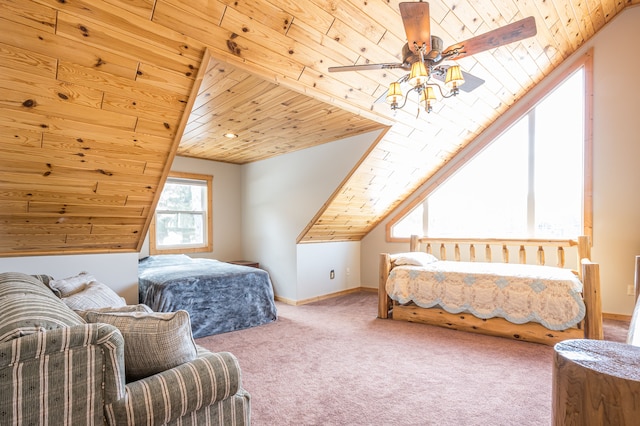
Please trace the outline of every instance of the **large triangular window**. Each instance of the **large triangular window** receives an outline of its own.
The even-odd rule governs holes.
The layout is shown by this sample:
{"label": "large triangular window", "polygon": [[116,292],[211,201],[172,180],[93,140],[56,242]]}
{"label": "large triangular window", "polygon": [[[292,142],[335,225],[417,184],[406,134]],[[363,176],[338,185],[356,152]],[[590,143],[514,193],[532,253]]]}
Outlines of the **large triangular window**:
{"label": "large triangular window", "polygon": [[590,202],[591,174],[586,158],[590,161],[590,99],[588,60],[571,68],[551,90],[545,91],[535,105],[461,167],[457,169],[443,182],[417,200],[391,224],[391,239],[403,239],[415,234],[436,238],[456,237],[475,238],[523,238],[566,239],[590,233],[591,223]]}

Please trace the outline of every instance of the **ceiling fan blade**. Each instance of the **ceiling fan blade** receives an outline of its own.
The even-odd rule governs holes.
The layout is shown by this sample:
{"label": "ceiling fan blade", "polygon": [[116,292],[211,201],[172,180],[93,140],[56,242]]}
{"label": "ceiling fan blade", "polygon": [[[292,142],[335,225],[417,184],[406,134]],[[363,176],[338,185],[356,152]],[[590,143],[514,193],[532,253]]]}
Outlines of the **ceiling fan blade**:
{"label": "ceiling fan blade", "polygon": [[517,41],[536,35],[537,31],[536,25],[534,17],[529,17],[486,33],[455,44],[446,48],[442,55],[444,56],[458,49],[459,53],[450,58],[455,60]]}
{"label": "ceiling fan blade", "polygon": [[[460,90],[466,92],[470,92],[483,84],[486,81],[469,73],[462,71],[463,76],[465,80],[464,84],[458,87]],[[432,76],[436,79],[445,83],[447,70],[449,67],[449,65],[441,65],[433,70]]]}
{"label": "ceiling fan blade", "polygon": [[341,66],[329,67],[328,70],[330,72],[358,71],[388,69],[407,68],[405,64],[397,63],[382,63],[378,64],[369,64],[357,65]]}
{"label": "ceiling fan blade", "polygon": [[403,23],[407,37],[407,39],[410,49],[418,54],[414,47],[415,42],[419,48],[425,44],[425,52],[431,52],[430,20],[429,9],[429,4],[425,2],[401,2],[399,5],[399,10],[402,17]]}

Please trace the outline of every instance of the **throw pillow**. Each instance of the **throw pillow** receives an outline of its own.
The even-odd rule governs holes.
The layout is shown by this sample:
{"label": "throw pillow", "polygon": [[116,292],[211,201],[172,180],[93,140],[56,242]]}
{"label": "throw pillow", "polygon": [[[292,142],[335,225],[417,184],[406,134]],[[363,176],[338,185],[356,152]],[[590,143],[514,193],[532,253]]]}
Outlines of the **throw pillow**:
{"label": "throw pillow", "polygon": [[106,313],[140,312],[151,313],[154,311],[151,308],[144,304],[138,304],[134,305],[127,305],[119,307],[112,307],[96,308],[85,310],[80,310],[76,312],[79,316],[86,320],[86,316],[89,312]]}
{"label": "throw pillow", "polygon": [[95,281],[95,278],[87,272],[81,272],[77,275],[61,279],[55,279],[50,281],[48,285],[55,294],[60,298],[69,296],[84,289],[88,283]]}
{"label": "throw pillow", "polygon": [[19,337],[49,330],[77,325],[86,323],[79,316],[69,309],[45,287],[43,283],[34,277],[26,274],[9,272],[0,274],[0,342],[6,342]]}
{"label": "throw pillow", "polygon": [[109,313],[87,312],[86,317],[87,321],[91,323],[99,322],[113,325],[119,329],[124,339],[125,374],[128,383],[172,368],[196,358],[197,350],[192,335],[190,320],[188,311],[180,310],[175,312],[165,313],[144,313],[140,312],[128,313]]}
{"label": "throw pillow", "polygon": [[105,284],[94,280],[86,285],[82,290],[74,293],[67,297],[62,297],[62,300],[67,306],[76,311],[83,311],[97,308],[118,307],[126,306],[126,301]]}
{"label": "throw pillow", "polygon": [[396,266],[402,265],[423,266],[438,261],[436,257],[428,253],[424,252],[408,252],[404,253],[392,254],[390,257]]}

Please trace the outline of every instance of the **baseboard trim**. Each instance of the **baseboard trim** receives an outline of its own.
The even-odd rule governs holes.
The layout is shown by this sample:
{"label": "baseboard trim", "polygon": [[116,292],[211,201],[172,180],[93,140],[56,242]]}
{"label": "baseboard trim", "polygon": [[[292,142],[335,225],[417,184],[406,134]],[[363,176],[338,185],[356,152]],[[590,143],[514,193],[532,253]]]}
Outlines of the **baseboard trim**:
{"label": "baseboard trim", "polygon": [[630,322],[631,320],[631,315],[620,314],[608,313],[602,313],[603,319],[615,320],[618,321],[623,321]]}
{"label": "baseboard trim", "polygon": [[286,298],[279,296],[275,295],[275,300],[293,306],[297,306],[328,299],[349,294],[361,291],[377,292],[377,288],[367,287],[355,287],[357,288],[349,289],[345,290],[315,297],[301,300],[295,300]]}

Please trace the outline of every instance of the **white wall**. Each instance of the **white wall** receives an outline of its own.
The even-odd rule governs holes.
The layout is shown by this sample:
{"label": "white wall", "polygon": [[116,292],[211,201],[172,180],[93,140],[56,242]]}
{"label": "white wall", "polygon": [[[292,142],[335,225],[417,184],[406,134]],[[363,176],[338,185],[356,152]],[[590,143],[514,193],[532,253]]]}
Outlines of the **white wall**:
{"label": "white wall", "polygon": [[[298,244],[297,249],[297,300],[302,301],[323,295],[360,287],[360,242],[338,242],[332,243]],[[332,279],[330,271],[335,271]]]}
{"label": "white wall", "polygon": [[[640,69],[640,56],[629,53],[637,51],[637,42],[640,38],[640,7],[630,7],[614,18],[611,22],[554,72],[552,76],[564,69],[579,55],[583,55],[590,47],[594,49],[594,123],[593,135],[594,157],[594,196],[593,202],[594,230],[593,261],[600,263],[603,306],[603,312],[631,315],[634,297],[627,295],[627,286],[633,284],[635,255],[640,254],[640,170],[637,163],[640,156],[640,121],[637,117],[640,112],[640,79],[635,77],[635,70]],[[386,251],[397,252],[406,250],[408,245],[385,243],[385,224],[402,208],[408,204],[409,199],[361,241],[361,272],[363,286],[377,287],[378,253]],[[508,111],[496,123],[500,123],[511,118]],[[525,100],[537,92],[535,87]],[[416,192],[422,192],[429,182]]]}
{"label": "white wall", "polygon": [[355,280],[359,266],[353,251],[357,245],[343,245],[336,243],[319,244],[312,248],[299,248],[303,255],[302,264],[298,263],[297,237],[379,135],[376,131],[261,161],[243,165],[243,199],[242,206],[244,253],[249,260],[255,260],[270,273],[277,296],[296,301],[330,293],[336,281],[328,283],[323,280],[306,280],[299,282],[298,267],[305,271],[312,266],[308,256],[314,255],[313,267],[323,272],[338,267],[346,270],[347,265],[336,265],[336,252],[355,262],[349,266]]}
{"label": "white wall", "polygon": [[20,272],[30,274],[47,274],[57,278],[64,278],[76,275],[83,271],[89,272],[99,281],[107,285],[127,300],[129,304],[138,304],[138,288],[137,283],[138,273],[137,269],[138,263],[138,253],[118,253],[113,254],[62,255],[50,256],[32,256],[8,258],[0,258],[0,272]]}

